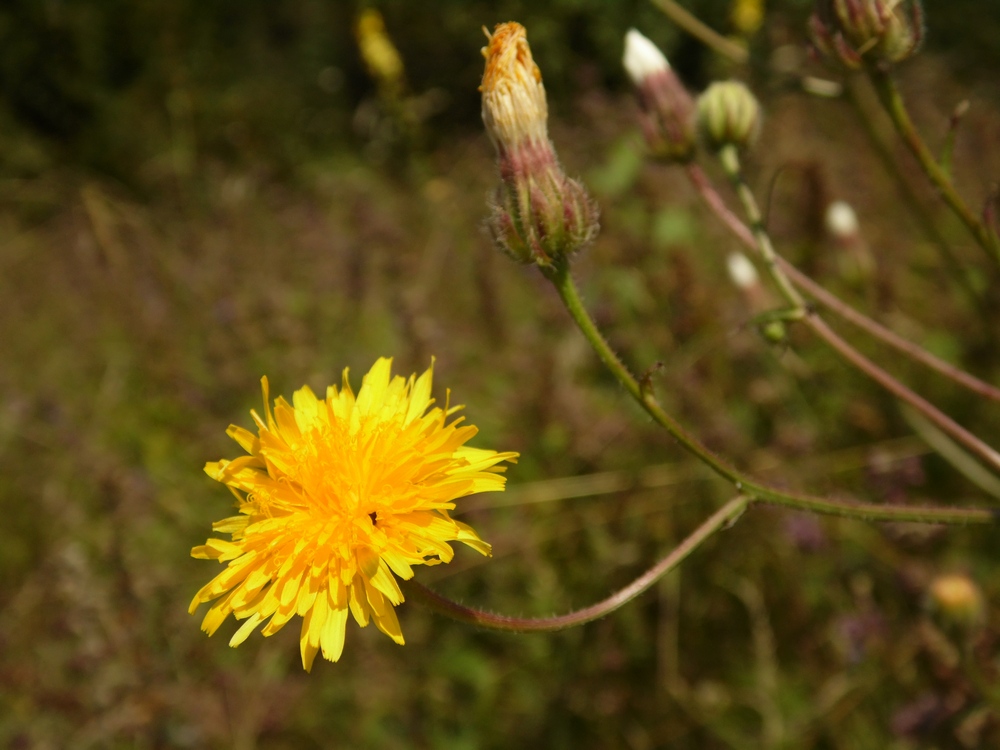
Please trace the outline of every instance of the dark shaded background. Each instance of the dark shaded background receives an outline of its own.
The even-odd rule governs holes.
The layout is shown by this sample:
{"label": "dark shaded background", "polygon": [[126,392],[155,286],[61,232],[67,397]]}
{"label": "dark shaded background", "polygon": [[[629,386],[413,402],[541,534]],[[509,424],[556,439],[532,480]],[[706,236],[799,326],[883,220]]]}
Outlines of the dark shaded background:
{"label": "dark shaded background", "polygon": [[[525,23],[552,102],[552,135],[569,172],[583,177],[602,206],[603,233],[576,269],[589,306],[634,371],[664,362],[656,384],[665,404],[712,447],[761,477],[804,490],[890,503],[983,504],[996,501],[928,449],[891,399],[799,330],[785,346],[768,344],[749,323],[751,313],[724,273],[732,241],[703,211],[679,172],[645,164],[620,60],[622,33],[634,24],[662,45],[692,88],[735,71],[676,30],[649,3],[604,1],[378,3],[406,65],[406,101],[386,102],[362,65],[350,28],[361,5],[313,0],[5,2],[0,8],[0,746],[14,748],[594,747],[781,748],[990,747],[1000,742],[997,684],[997,537],[994,531],[863,524],[760,509],[720,535],[654,590],[608,619],[558,635],[512,636],[476,631],[406,604],[399,609],[407,646],[350,626],[343,660],[300,671],[296,625],[229,650],[232,622],[209,640],[185,607],[216,568],[187,556],[231,506],[228,493],[201,473],[203,462],[239,452],[223,431],[230,422],[249,425],[262,373],[277,394],[336,381],[345,365],[358,376],[382,353],[408,374],[437,357],[438,396],[449,386],[488,447],[521,451],[506,495],[468,499],[465,516],[495,548],[493,561],[460,550],[453,565],[420,571],[420,580],[460,600],[502,612],[542,615],[589,604],[635,577],[730,494],[643,417],[600,367],[541,278],[498,255],[480,229],[496,168],[479,123],[480,26],[514,18]],[[999,381],[996,316],[970,305],[950,279],[845,102],[810,99],[763,69],[777,48],[801,50],[808,2],[769,3],[766,25],[751,39],[754,84],[768,115],[750,168],[781,252],[836,292],[905,335],[994,383]],[[935,148],[956,101],[972,99],[956,148],[956,179],[977,207],[1000,173],[998,3],[930,2],[927,50],[901,69],[901,86]],[[853,341],[989,442],[1000,442],[996,408],[849,332]],[[970,573],[990,603],[983,627],[970,633],[950,627],[927,609],[927,587],[935,574]],[[998,280],[898,147],[906,177],[986,299]],[[822,231],[822,210],[834,198],[855,204],[876,265],[860,277]],[[728,32],[729,2],[688,3],[714,27]]]}

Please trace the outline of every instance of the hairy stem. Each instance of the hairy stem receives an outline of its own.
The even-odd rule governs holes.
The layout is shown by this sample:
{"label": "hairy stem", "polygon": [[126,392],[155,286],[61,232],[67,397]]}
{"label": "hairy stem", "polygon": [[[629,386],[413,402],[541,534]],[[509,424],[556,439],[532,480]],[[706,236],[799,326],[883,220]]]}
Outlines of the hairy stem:
{"label": "hairy stem", "polygon": [[647,590],[663,576],[675,568],[712,535],[735,522],[751,502],[750,498],[741,495],[731,500],[720,508],[665,557],[631,583],[602,601],[585,608],[561,615],[537,618],[510,617],[463,606],[438,594],[411,580],[404,584],[409,595],[438,612],[460,621],[496,630],[524,632],[556,631],[583,624],[608,615]]}
{"label": "hairy stem", "polygon": [[666,429],[682,447],[752,500],[811,512],[872,521],[902,521],[951,524],[982,524],[994,522],[995,514],[990,510],[925,507],[887,506],[833,500],[782,490],[763,484],[744,474],[715,454],[689,433],[665,411],[653,393],[636,379],[609,346],[583,304],[565,261],[561,260],[552,266],[542,269],[547,278],[553,283],[569,313],[600,359],[625,389],[657,423]]}

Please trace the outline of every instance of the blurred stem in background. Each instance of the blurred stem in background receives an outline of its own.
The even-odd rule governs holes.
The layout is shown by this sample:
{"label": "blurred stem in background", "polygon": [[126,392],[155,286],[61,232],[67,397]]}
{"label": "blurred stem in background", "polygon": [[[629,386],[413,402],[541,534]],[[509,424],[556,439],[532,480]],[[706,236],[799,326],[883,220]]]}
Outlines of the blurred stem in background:
{"label": "blurred stem in background", "polygon": [[757,248],[772,279],[790,305],[803,312],[802,321],[850,364],[880,384],[891,393],[916,409],[942,430],[975,454],[995,471],[1000,471],[1000,453],[974,435],[863,355],[837,334],[814,312],[805,308],[803,300],[780,267],[769,236],[762,223],[759,207],[743,175],[737,150],[734,145],[726,145],[719,153],[720,163],[731,181],[748,217]]}
{"label": "blurred stem in background", "polygon": [[882,104],[904,143],[918,161],[922,169],[946,203],[966,227],[978,245],[983,249],[996,265],[1000,267],[1000,238],[983,223],[968,206],[955,188],[948,172],[936,159],[918,132],[910,117],[897,85],[889,72],[875,66],[868,66],[869,77]]}
{"label": "blurred stem in background", "polygon": [[[902,353],[934,370],[976,394],[1000,403],[1000,389],[937,357],[921,347],[905,339],[866,315],[856,310],[807,276],[782,257],[777,255],[777,265],[798,287],[837,315]],[[756,250],[756,243],[752,232],[727,206],[703,170],[696,164],[692,163],[686,166],[687,175],[701,198],[728,230],[748,249]]]}

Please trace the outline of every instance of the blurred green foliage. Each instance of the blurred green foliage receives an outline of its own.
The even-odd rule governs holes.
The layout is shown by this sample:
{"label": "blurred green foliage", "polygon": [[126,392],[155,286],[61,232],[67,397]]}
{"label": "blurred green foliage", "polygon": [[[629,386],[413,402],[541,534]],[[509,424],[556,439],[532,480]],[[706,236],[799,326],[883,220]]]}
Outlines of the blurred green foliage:
{"label": "blurred green foliage", "polygon": [[[351,24],[362,2],[310,0],[219,0],[215,2],[135,0],[9,0],[0,7],[0,173],[25,176],[72,164],[118,179],[135,188],[149,188],[167,167],[193,169],[198,154],[235,162],[263,163],[284,173],[345,144],[358,144],[356,107],[373,92],[351,38]],[[594,85],[625,88],[619,62],[623,32],[637,25],[663,47],[688,81],[699,86],[707,80],[706,53],[696,42],[676,32],[651,3],[642,1],[560,0],[532,4],[521,0],[438,0],[432,7],[400,0],[377,3],[406,62],[411,91],[436,93],[431,142],[442,143],[457,130],[477,127],[480,27],[515,18],[528,26],[558,112],[578,92]],[[936,27],[930,43],[943,39],[952,54],[981,66],[996,63],[997,14],[984,11],[985,3],[966,0],[954,3],[928,2],[928,13]],[[726,0],[699,0],[686,5],[718,29],[731,28]],[[773,15],[799,26],[809,7],[807,0],[783,0],[768,4]],[[974,11],[978,23],[966,23]]]}
{"label": "blurred green foliage", "polygon": [[[594,358],[541,278],[499,256],[480,229],[494,175],[489,144],[478,129],[481,24],[516,18],[525,23],[554,101],[553,137],[570,172],[584,175],[602,206],[603,234],[576,269],[588,306],[637,373],[660,361],[655,383],[664,403],[711,446],[762,477],[805,489],[880,502],[983,503],[982,493],[915,437],[891,398],[793,327],[789,346],[771,346],[749,325],[752,310],[725,278],[729,236],[704,214],[680,173],[644,162],[618,66],[623,29],[636,24],[665,46],[693,83],[723,67],[640,2],[381,2],[387,25],[405,60],[411,94],[442,90],[419,142],[378,150],[380,109],[350,36],[356,4],[317,2],[11,1],[0,9],[0,745],[15,748],[593,747],[782,748],[990,747],[997,744],[998,561],[995,531],[877,526],[760,509],[706,545],[677,573],[612,617],[563,634],[519,636],[480,632],[406,604],[399,610],[407,646],[351,625],[343,661],[300,672],[296,627],[228,649],[228,628],[209,640],[185,608],[216,568],[187,554],[230,509],[230,495],[200,472],[204,462],[238,454],[225,425],[249,425],[263,373],[277,396],[308,382],[315,390],[390,353],[401,373],[422,369],[435,355],[437,396],[449,386],[488,446],[522,452],[505,495],[468,499],[466,516],[495,547],[491,562],[460,550],[453,564],[420,572],[420,580],[461,601],[503,612],[542,615],[588,604],[631,580],[730,495],[731,487],[712,479],[638,412]],[[771,195],[769,221],[779,247],[816,278],[911,338],[998,382],[995,318],[980,319],[952,294],[935,254],[875,161],[846,105],[764,90],[767,124],[753,163],[755,188]],[[1000,114],[989,89],[978,96],[956,150],[956,173],[971,194],[1000,172],[995,140]],[[878,263],[867,287],[846,275],[815,214],[835,196],[855,203]],[[972,634],[952,630],[926,608],[927,582],[947,569],[968,572],[989,601],[986,625]],[[996,410],[909,363],[889,358],[886,366],[989,441],[1000,442]],[[967,90],[931,55],[904,71],[921,123],[932,133]],[[805,2],[769,4],[778,41],[800,44]],[[969,28],[966,6],[928,3],[933,28]],[[944,212],[934,212],[964,263],[980,261]],[[717,28],[726,28],[726,2],[690,3]],[[543,480],[579,476],[581,496],[556,493]],[[975,55],[984,20],[948,55]],[[969,80],[996,78],[986,55]],[[885,362],[881,347],[859,339],[863,351]]]}

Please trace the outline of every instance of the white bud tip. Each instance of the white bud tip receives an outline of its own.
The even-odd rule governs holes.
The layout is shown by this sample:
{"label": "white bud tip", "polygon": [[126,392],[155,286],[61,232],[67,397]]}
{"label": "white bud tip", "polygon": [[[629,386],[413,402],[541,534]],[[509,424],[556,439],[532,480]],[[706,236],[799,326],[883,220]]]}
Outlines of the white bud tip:
{"label": "white bud tip", "polygon": [[752,288],[759,283],[759,278],[757,270],[750,260],[742,252],[732,252],[727,259],[727,267],[729,275],[733,283],[739,288],[745,290]]}
{"label": "white bud tip", "polygon": [[843,239],[849,239],[855,237],[859,230],[859,224],[857,216],[853,208],[846,201],[836,201],[828,205],[825,215],[825,223],[827,231],[836,238]]}
{"label": "white bud tip", "polygon": [[653,42],[635,29],[631,29],[626,33],[623,60],[623,64],[629,76],[635,85],[639,86],[648,77],[652,74],[668,70],[670,66],[665,56]]}

